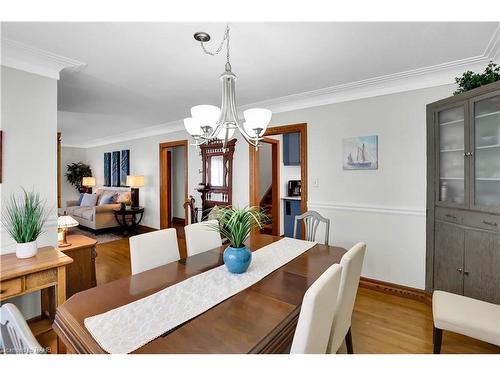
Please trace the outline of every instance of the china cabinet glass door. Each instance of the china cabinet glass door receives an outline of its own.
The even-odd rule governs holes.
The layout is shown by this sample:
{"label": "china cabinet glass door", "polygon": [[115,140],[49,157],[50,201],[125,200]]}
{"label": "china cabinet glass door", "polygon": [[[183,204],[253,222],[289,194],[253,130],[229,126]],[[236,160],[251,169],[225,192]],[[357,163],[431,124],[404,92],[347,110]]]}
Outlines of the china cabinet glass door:
{"label": "china cabinet glass door", "polygon": [[465,151],[467,147],[465,126],[465,105],[461,105],[437,111],[436,115],[439,143],[437,151],[438,155],[438,178],[437,194],[438,200],[442,205],[453,206],[466,206],[466,183],[465,179],[466,175]]}
{"label": "china cabinet glass door", "polygon": [[471,129],[471,137],[474,141],[473,167],[474,185],[472,191],[473,206],[485,208],[491,211],[500,211],[500,93],[497,92],[491,96],[472,102],[472,122],[474,125]]}

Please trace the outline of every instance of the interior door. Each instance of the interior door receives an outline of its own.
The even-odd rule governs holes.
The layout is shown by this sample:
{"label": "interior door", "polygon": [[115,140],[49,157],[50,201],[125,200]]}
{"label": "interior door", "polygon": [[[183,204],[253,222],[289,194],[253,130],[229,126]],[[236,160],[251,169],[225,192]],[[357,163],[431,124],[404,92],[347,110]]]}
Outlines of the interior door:
{"label": "interior door", "polygon": [[469,203],[469,191],[468,182],[469,166],[467,153],[469,148],[469,133],[466,124],[468,109],[464,102],[439,109],[435,112],[436,146],[436,170],[437,174],[435,191],[437,205],[448,207],[468,207]]}
{"label": "interior door", "polygon": [[500,234],[489,233],[484,231],[465,230],[465,249],[464,272],[464,295],[473,298],[493,303],[500,304]]}
{"label": "interior door", "polygon": [[500,213],[500,92],[498,91],[477,98],[471,101],[470,118],[471,128],[470,135],[473,146],[473,151],[471,157],[471,164],[473,180],[471,191],[471,206],[483,211],[496,212]]}
{"label": "interior door", "polygon": [[464,253],[465,230],[458,226],[439,221],[436,221],[435,226],[434,266],[434,289],[457,294],[463,294],[463,275]]}

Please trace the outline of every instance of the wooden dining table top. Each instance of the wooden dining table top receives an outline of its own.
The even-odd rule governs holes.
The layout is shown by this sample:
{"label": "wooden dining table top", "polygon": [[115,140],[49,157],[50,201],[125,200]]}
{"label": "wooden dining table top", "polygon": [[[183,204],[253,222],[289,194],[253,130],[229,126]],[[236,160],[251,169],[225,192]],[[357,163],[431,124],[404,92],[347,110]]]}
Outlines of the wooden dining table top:
{"label": "wooden dining table top", "polygon": [[[309,286],[331,265],[339,262],[346,250],[342,248],[317,244],[315,246],[246,289],[134,351],[134,353],[280,353],[286,350],[292,341],[303,297]],[[222,257],[224,246],[178,261],[86,290],[74,295],[57,309],[53,328],[70,353],[106,353],[92,337],[84,325],[85,318],[100,314],[148,296],[185,279],[224,264]],[[257,234],[250,237],[247,243],[252,252],[281,239],[281,237]]]}

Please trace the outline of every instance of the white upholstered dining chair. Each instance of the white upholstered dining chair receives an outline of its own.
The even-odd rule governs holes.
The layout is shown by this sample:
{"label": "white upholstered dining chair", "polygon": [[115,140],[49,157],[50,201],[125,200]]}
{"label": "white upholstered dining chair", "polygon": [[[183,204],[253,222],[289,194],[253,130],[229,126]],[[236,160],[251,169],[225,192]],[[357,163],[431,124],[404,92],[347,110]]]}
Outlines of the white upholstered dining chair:
{"label": "white upholstered dining chair", "polygon": [[336,354],[345,338],[345,340],[348,354],[353,354],[351,327],[351,321],[352,313],[355,301],[361,273],[364,258],[366,250],[366,244],[362,243],[358,243],[349,250],[341,259],[340,264],[342,268],[341,282],[338,297],[337,306],[333,320],[330,339],[328,347],[328,353]]}
{"label": "white upholstered dining chair", "polygon": [[187,252],[187,257],[200,253],[222,246],[222,240],[220,234],[212,229],[211,226],[218,224],[217,220],[210,220],[196,223],[185,226],[185,236]]}
{"label": "white upholstered dining chair", "polygon": [[335,264],[330,267],[309,287],[304,296],[302,303],[299,317],[292,344],[290,354],[326,354],[332,325],[337,303],[342,270],[341,265]]}
{"label": "white upholstered dining chair", "polygon": [[176,261],[180,259],[176,230],[175,227],[146,233],[130,237],[129,239],[131,266],[132,275]]}
{"label": "white upholstered dining chair", "polygon": [[0,308],[0,334],[3,344],[3,350],[5,354],[41,354],[46,352],[44,350],[40,345],[32,333],[29,327],[21,313],[13,303],[5,303]]}

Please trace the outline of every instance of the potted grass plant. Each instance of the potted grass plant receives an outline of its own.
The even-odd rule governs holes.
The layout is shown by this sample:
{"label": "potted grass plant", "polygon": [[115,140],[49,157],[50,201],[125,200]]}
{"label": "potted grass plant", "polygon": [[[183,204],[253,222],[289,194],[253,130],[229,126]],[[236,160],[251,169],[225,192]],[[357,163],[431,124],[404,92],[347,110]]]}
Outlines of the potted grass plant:
{"label": "potted grass plant", "polygon": [[244,273],[248,268],[251,262],[252,255],[250,250],[246,247],[244,243],[254,228],[262,228],[263,224],[268,220],[267,216],[257,207],[234,208],[232,207],[219,207],[216,214],[216,218],[219,222],[211,226],[212,229],[218,232],[229,241],[230,245],[224,250],[223,259],[228,270],[232,273]]}
{"label": "potted grass plant", "polygon": [[39,194],[31,191],[28,192],[23,189],[23,194],[20,198],[13,194],[11,195],[3,213],[2,218],[3,224],[9,234],[16,241],[16,256],[19,258],[28,258],[36,255],[38,250],[36,240],[43,232],[43,227],[47,220],[48,212],[45,207],[45,203],[41,198]]}

